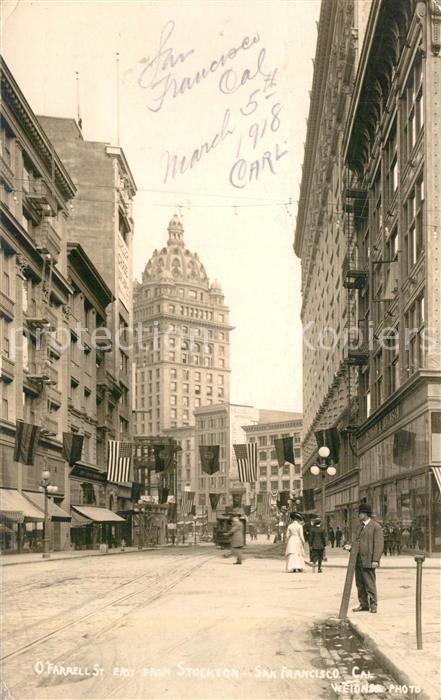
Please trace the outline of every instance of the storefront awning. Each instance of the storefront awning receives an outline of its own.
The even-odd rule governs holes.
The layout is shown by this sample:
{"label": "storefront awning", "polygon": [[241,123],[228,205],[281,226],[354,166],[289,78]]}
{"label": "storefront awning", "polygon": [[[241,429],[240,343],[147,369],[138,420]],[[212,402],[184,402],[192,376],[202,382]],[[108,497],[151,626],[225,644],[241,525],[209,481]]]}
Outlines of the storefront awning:
{"label": "storefront awning", "polygon": [[103,523],[104,522],[125,522],[125,519],[121,517],[109,509],[92,506],[72,506],[73,511],[88,519],[93,522]]}
{"label": "storefront awning", "polygon": [[431,467],[431,469],[433,473],[439,489],[441,493],[441,467]]}
{"label": "storefront awning", "polygon": [[[71,522],[71,516],[64,510],[54,503],[52,499],[48,497],[48,513],[51,520],[55,522]],[[30,492],[25,491],[23,493],[26,497],[44,513],[44,493]]]}
{"label": "storefront awning", "polygon": [[26,498],[21,493],[14,489],[0,489],[0,512],[3,517],[18,522],[44,522],[44,513]]}

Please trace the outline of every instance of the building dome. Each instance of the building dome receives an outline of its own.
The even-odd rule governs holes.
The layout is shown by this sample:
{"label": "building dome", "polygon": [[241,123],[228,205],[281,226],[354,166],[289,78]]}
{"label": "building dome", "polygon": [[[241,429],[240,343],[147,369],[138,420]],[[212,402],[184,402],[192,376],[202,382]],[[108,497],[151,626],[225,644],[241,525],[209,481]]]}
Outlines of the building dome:
{"label": "building dome", "polygon": [[217,279],[213,281],[210,288],[210,292],[214,294],[223,294],[222,289],[220,282]]}
{"label": "building dome", "polygon": [[185,246],[183,238],[184,229],[182,223],[177,215],[174,215],[169,224],[168,229],[169,236],[167,242],[167,247],[155,251],[145,267],[142,279],[143,283],[157,283],[161,282],[174,283],[178,282],[191,284],[209,290],[209,281],[204,267],[196,253],[191,253]]}

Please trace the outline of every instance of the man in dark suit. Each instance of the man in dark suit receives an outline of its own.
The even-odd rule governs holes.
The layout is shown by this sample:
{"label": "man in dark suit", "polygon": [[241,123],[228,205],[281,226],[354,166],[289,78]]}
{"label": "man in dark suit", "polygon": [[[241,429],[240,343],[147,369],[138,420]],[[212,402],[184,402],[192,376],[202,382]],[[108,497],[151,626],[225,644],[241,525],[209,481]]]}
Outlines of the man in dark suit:
{"label": "man in dark suit", "polygon": [[321,518],[316,518],[310,529],[309,535],[310,557],[314,567],[318,564],[318,573],[322,573],[322,564],[326,543],[326,539],[324,531],[321,525]]}
{"label": "man in dark suit", "polygon": [[355,542],[358,543],[358,552],[355,571],[355,575],[359,601],[359,606],[353,609],[353,612],[368,611],[375,614],[377,611],[377,606],[376,569],[378,568],[384,545],[383,530],[379,523],[372,519],[372,509],[370,505],[362,503],[359,507],[359,517],[361,525],[359,530],[355,536]]}

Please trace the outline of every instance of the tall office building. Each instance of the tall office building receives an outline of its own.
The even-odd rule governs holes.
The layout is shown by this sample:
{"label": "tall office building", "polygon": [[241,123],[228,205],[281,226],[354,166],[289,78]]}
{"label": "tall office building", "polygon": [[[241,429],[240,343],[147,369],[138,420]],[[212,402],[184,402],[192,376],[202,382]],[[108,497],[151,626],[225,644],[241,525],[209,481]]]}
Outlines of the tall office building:
{"label": "tall office building", "polygon": [[347,251],[344,282],[356,296],[354,327],[347,358],[359,375],[358,422],[353,442],[360,461],[359,483],[360,499],[368,500],[381,520],[399,525],[409,544],[430,552],[441,552],[441,501],[441,333],[440,326],[441,140],[440,97],[441,73],[441,10],[438,2],[417,3],[406,0],[373,3],[350,107],[350,119],[345,133],[344,152],[348,171],[344,219]]}
{"label": "tall office building", "polygon": [[358,461],[352,450],[348,429],[357,421],[358,375],[357,369],[347,363],[341,338],[355,320],[356,291],[345,287],[342,267],[347,252],[343,215],[346,178],[342,155],[342,139],[349,112],[349,105],[370,3],[350,0],[330,0],[321,4],[312,89],[294,245],[295,252],[302,260],[302,300],[301,317],[304,330],[303,359],[303,464],[305,489],[316,489],[316,498],[320,498],[320,480],[312,476],[309,470],[317,458],[316,431],[335,427],[340,433],[341,444],[336,466],[338,475],[328,482],[326,510],[332,517],[334,524],[349,526],[356,516],[358,500]]}
{"label": "tall office building", "polygon": [[196,253],[192,253],[185,247],[182,222],[174,215],[169,224],[167,245],[159,251],[155,250],[144,270],[141,283],[134,282],[134,316],[136,333],[135,352],[136,371],[135,410],[137,435],[149,436],[162,434],[165,430],[194,426],[194,410],[200,407],[229,401],[230,379],[229,356],[229,311],[219,282],[210,283],[204,267]]}

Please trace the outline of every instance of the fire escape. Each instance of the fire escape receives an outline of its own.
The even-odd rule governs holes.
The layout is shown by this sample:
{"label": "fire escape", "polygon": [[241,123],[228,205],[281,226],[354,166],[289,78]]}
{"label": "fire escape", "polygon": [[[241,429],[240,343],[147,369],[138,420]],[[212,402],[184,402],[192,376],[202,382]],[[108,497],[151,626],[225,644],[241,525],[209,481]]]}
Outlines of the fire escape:
{"label": "fire escape", "polygon": [[36,414],[44,435],[54,437],[58,434],[58,422],[51,416],[52,410],[61,407],[61,392],[56,388],[58,384],[58,372],[54,364],[60,356],[61,350],[55,335],[57,328],[57,316],[51,305],[52,284],[54,267],[61,251],[61,240],[51,221],[57,215],[57,204],[55,198],[46,182],[41,179],[34,179],[24,192],[25,204],[39,223],[34,229],[34,244],[42,259],[42,268],[36,296],[31,305],[25,313],[25,320],[28,332],[35,347],[26,375],[26,384],[30,388],[36,404]]}
{"label": "fire escape", "polygon": [[345,188],[344,205],[344,227],[346,246],[346,254],[344,259],[342,272],[343,284],[347,291],[347,322],[345,334],[345,343],[344,356],[347,372],[348,399],[350,424],[356,425],[358,421],[358,401],[359,369],[367,365],[369,360],[369,323],[364,318],[360,318],[359,309],[359,293],[368,286],[369,278],[369,264],[367,253],[359,244],[358,233],[368,215],[368,201],[366,191],[362,189]]}

